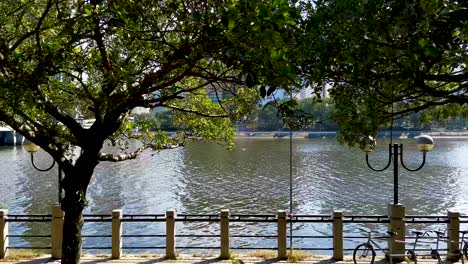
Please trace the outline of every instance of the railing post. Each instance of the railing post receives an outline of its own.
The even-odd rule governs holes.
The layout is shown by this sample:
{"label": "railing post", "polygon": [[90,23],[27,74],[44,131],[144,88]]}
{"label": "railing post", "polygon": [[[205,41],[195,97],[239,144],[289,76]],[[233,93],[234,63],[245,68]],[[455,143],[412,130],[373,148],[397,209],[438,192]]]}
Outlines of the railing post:
{"label": "railing post", "polygon": [[166,211],[166,258],[169,259],[176,259],[175,235],[176,234],[175,223],[176,213],[174,209],[173,209]]}
{"label": "railing post", "polygon": [[112,211],[112,259],[118,259],[121,257],[122,251],[122,211],[121,209],[117,209]]}
{"label": "railing post", "polygon": [[391,204],[391,202],[388,206],[388,213],[390,220],[388,230],[395,233],[389,241],[388,245],[391,257],[393,261],[397,262],[401,262],[405,260],[405,223],[404,219],[405,215],[405,207],[400,204]]}
{"label": "railing post", "polygon": [[229,249],[229,209],[221,209],[220,218],[220,226],[221,232],[220,230],[221,240],[221,250],[220,259],[228,259],[230,258]]}
{"label": "railing post", "polygon": [[278,256],[279,259],[286,259],[287,257],[287,229],[286,212],[283,210],[278,210],[277,221],[277,232],[278,232],[277,236]]}
{"label": "railing post", "polygon": [[448,211],[448,216],[447,237],[448,235],[447,242],[447,260],[451,261],[456,262],[459,260],[459,241],[460,237],[459,233],[460,229],[460,213],[458,212],[454,212]]}
{"label": "railing post", "polygon": [[340,211],[334,211],[333,214],[333,259],[339,261],[343,260],[343,213]]}
{"label": "railing post", "polygon": [[54,205],[52,209],[51,232],[51,255],[52,259],[61,259],[62,255],[62,246],[63,228],[64,214],[61,208],[60,204],[56,205]]}
{"label": "railing post", "polygon": [[4,259],[7,255],[8,242],[8,224],[7,220],[8,210],[6,209],[1,209],[0,212],[0,259]]}

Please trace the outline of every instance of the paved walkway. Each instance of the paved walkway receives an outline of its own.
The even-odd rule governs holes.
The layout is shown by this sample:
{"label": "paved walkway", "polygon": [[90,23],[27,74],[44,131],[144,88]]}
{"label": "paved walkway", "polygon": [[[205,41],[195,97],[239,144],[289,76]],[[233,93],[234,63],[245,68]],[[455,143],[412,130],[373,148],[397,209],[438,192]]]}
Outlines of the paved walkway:
{"label": "paved walkway", "polygon": [[[154,257],[126,256],[118,260],[114,260],[103,257],[102,258],[94,256],[85,256],[81,258],[81,263],[91,264],[98,263],[117,263],[121,264],[126,263],[130,264],[139,263],[147,264],[156,263],[174,263],[189,264],[220,263],[239,264],[246,263],[244,264],[257,263],[291,263],[287,261],[282,261],[275,259],[264,259],[249,257],[240,257],[234,260],[220,260],[215,257],[196,257],[184,256],[180,259],[174,260],[167,260],[162,257]],[[353,263],[352,259],[348,257],[343,261],[336,261],[332,260],[328,257],[313,257],[315,258],[299,261],[295,263],[322,264],[349,264]],[[0,261],[0,264],[22,263],[35,264],[43,263],[56,264],[60,263],[60,261],[50,259],[50,256],[45,256],[30,260],[4,260]],[[418,259],[418,264],[437,264],[437,261],[430,259]],[[389,261],[380,260],[376,260],[375,264],[389,264]],[[452,262],[446,262],[447,264]],[[404,264],[408,262],[403,262]]]}

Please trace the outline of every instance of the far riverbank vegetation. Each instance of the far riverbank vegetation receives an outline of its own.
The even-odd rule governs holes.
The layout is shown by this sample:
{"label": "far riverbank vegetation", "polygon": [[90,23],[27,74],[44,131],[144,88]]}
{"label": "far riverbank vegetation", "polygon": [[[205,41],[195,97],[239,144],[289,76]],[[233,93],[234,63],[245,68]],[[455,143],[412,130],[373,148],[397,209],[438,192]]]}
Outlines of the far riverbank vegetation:
{"label": "far riverbank vegetation", "polygon": [[[384,128],[381,130],[416,131],[466,131],[468,126],[467,119],[461,116],[455,117],[446,117],[441,113],[422,111],[420,112],[411,114],[398,119],[394,120],[393,127]],[[323,99],[319,101],[313,98],[308,98],[299,101],[298,106],[298,111],[302,111],[310,117],[309,121],[301,126],[301,130],[306,131],[339,131],[339,126],[334,120],[335,106],[329,99]],[[288,130],[287,126],[284,125],[282,117],[277,107],[270,105],[258,106],[252,117],[236,122],[238,131],[277,131]],[[176,131],[179,129],[172,121],[173,115],[171,110],[165,109],[160,109],[149,113],[135,114],[134,116],[136,126],[153,131],[161,130],[166,131]],[[430,120],[429,116],[438,118]]]}

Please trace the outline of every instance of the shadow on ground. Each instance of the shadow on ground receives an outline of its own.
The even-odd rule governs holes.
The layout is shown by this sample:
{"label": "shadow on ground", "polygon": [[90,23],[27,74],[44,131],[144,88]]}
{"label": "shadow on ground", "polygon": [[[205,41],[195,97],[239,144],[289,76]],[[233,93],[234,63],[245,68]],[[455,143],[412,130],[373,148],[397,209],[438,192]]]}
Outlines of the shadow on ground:
{"label": "shadow on ground", "polygon": [[[174,260],[169,260],[162,257],[144,258],[132,257],[128,257],[116,260],[109,258],[97,258],[83,257],[80,262],[84,264],[107,263],[126,263],[130,264],[137,263],[145,264],[158,263],[179,263],[202,264],[216,263],[245,264],[255,263],[256,264],[279,263],[291,263],[287,261],[275,259],[266,259],[243,257],[233,260],[221,260],[218,258],[211,257],[201,258],[186,258]],[[0,263],[10,264],[13,263],[36,264],[42,263],[59,264],[61,260],[53,260],[48,257],[41,257],[31,260],[2,260]],[[353,263],[352,259],[347,259],[343,261],[336,261],[332,259],[327,259],[311,259],[299,261],[295,263],[334,264],[349,264]],[[430,259],[421,259],[417,261],[420,264],[438,264],[437,261]],[[378,260],[373,263],[376,264],[390,264],[390,262],[386,260]],[[452,262],[444,261],[443,264],[452,264]],[[410,264],[413,262],[402,262],[402,264]],[[362,262],[362,264],[366,264],[369,262]]]}

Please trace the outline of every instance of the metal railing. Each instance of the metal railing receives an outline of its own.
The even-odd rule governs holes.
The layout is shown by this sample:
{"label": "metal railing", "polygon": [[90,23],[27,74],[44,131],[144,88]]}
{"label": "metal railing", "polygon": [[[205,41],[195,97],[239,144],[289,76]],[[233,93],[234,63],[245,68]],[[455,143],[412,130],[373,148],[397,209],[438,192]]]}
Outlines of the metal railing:
{"label": "metal railing", "polygon": [[[107,234],[83,234],[82,238],[108,238],[112,241],[111,246],[89,246],[85,243],[83,249],[102,250],[112,250],[113,257],[120,257],[122,250],[133,250],[166,249],[166,253],[171,246],[175,249],[175,238],[210,239],[221,239],[220,246],[200,246],[188,244],[176,246],[180,249],[210,250],[214,249],[223,251],[226,244],[222,242],[231,239],[277,239],[277,245],[272,247],[265,247],[243,246],[229,247],[229,241],[227,244],[228,250],[254,250],[263,249],[278,250],[279,255],[284,252],[286,243],[281,244],[280,239],[285,241],[289,238],[284,231],[282,234],[280,230],[286,230],[286,224],[291,222],[295,224],[332,224],[329,235],[314,235],[300,234],[296,231],[292,239],[311,240],[321,240],[325,239],[332,240],[331,246],[321,247],[295,247],[295,249],[318,251],[333,251],[333,256],[338,259],[343,255],[343,251],[352,251],[354,247],[343,247],[343,241],[354,241],[366,239],[365,237],[352,234],[343,234],[343,225],[354,224],[386,224],[391,225],[391,219],[386,215],[341,215],[341,217],[334,217],[334,215],[295,215],[285,217],[285,221],[280,221],[281,215],[267,214],[252,215],[242,214],[233,214],[224,219],[218,214],[175,214],[171,221],[165,214],[121,214],[116,217],[112,214],[103,214],[95,215],[87,214],[83,215],[85,223],[111,223],[112,227]],[[166,223],[167,229],[169,221],[187,223],[222,223],[224,220],[227,225],[220,225],[220,234],[176,234],[174,229],[172,238],[168,236],[169,230],[161,234],[122,234],[122,224],[129,223]],[[61,245],[57,245],[49,234],[22,234],[6,233],[0,244],[0,257],[4,256],[9,249],[46,249],[61,248]],[[56,228],[62,228],[63,222],[58,221],[58,226],[54,226],[54,215],[46,214],[25,215],[11,214],[4,213],[0,217],[0,233],[8,229],[8,224],[27,223],[52,223],[52,234]],[[277,224],[277,232],[273,234],[251,234],[239,232],[233,233],[223,237],[223,228],[229,228],[229,223],[268,224]],[[459,216],[458,223],[452,223],[448,216],[406,215],[403,220],[407,224],[443,224],[450,228],[460,229],[460,223],[468,223],[468,216]],[[158,238],[166,240],[166,246],[144,246],[136,244],[123,245],[121,240],[130,238]],[[50,239],[50,244],[41,246],[29,246],[9,244],[8,240],[14,239]],[[414,236],[405,236],[409,240],[414,239]],[[382,236],[382,240],[389,237]],[[453,239],[446,236],[447,240]],[[448,251],[448,247],[442,250]],[[459,225],[454,227],[449,225]],[[115,232],[115,228],[120,229]],[[116,237],[116,233],[121,235]],[[280,213],[285,215],[284,211]]]}

